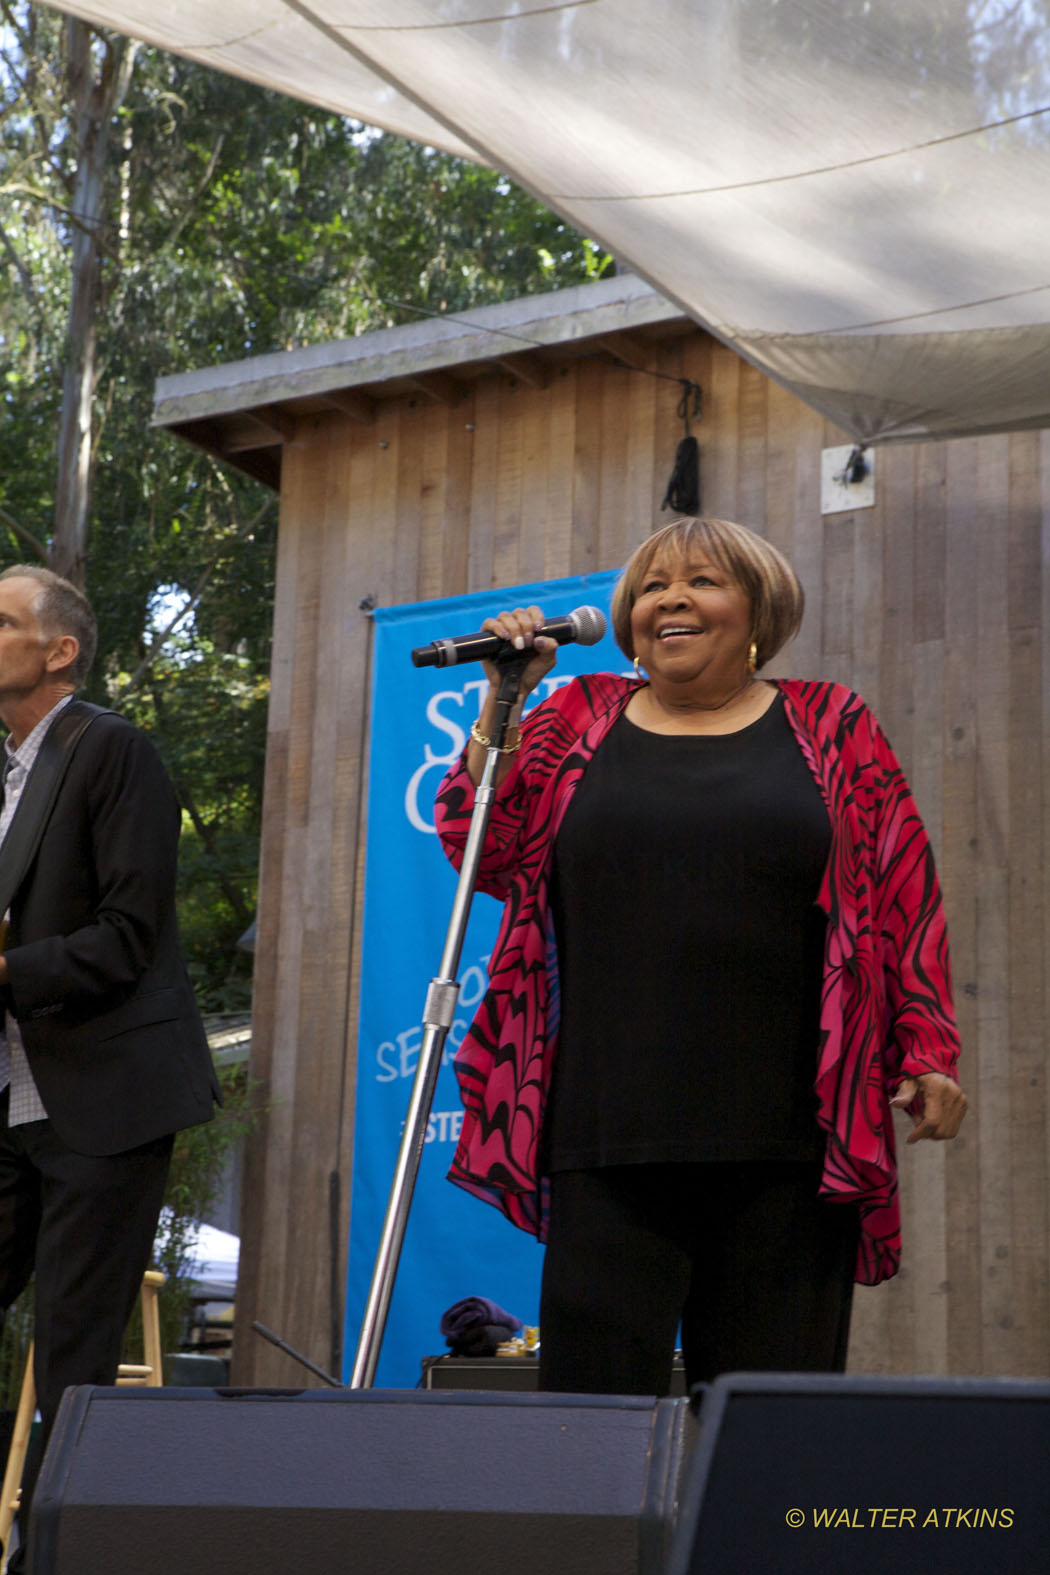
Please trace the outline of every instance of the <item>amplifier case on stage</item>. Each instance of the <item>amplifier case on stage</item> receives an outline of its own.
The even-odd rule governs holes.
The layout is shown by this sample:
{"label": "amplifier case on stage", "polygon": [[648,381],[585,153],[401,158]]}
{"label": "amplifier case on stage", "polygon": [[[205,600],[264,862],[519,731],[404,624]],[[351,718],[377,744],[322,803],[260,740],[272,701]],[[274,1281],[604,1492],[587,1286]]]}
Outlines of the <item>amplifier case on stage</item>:
{"label": "amplifier case on stage", "polygon": [[[490,1390],[528,1393],[537,1391],[539,1364],[535,1356],[509,1357],[459,1357],[446,1354],[424,1358],[422,1362],[422,1382],[425,1389]],[[674,1397],[686,1398],[685,1365],[677,1358],[673,1365],[670,1394]]]}
{"label": "amplifier case on stage", "polygon": [[500,1575],[659,1575],[666,1566],[680,1474],[695,1424],[686,1401],[607,1397],[398,1391],[266,1391],[84,1387],[67,1391],[37,1487],[29,1531],[35,1575],[188,1575],[256,1575],[265,1570],[291,1570],[297,1575],[417,1575],[461,1575],[465,1567],[495,1570]]}

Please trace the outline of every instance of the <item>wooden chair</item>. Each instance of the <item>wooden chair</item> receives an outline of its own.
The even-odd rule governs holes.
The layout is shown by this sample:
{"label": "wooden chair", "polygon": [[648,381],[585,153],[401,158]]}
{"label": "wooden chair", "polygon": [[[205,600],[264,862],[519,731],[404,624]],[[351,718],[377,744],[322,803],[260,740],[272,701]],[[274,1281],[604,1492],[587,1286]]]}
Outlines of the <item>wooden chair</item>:
{"label": "wooden chair", "polygon": [[[21,1480],[36,1408],[36,1396],[33,1369],[34,1346],[30,1343],[2,1488],[0,1492],[0,1548],[5,1549],[0,1566],[0,1575],[6,1570],[7,1560],[6,1550],[19,1501]],[[143,1364],[120,1364],[116,1384],[157,1387],[164,1385],[159,1320],[158,1294],[167,1277],[162,1271],[146,1270],[141,1291],[144,1357]]]}

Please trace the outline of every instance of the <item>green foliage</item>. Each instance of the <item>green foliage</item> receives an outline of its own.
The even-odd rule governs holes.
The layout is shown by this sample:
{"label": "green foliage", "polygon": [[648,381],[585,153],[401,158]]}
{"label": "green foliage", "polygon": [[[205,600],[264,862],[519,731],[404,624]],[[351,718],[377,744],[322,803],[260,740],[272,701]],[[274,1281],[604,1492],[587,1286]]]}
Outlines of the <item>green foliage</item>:
{"label": "green foliage", "polygon": [[34,1287],[30,1285],[3,1316],[2,1334],[0,1332],[0,1411],[16,1411],[29,1350],[33,1338],[33,1321]]}
{"label": "green foliage", "polygon": [[[166,1230],[154,1264],[169,1276],[159,1298],[162,1350],[166,1353],[179,1350],[191,1305],[191,1284],[187,1270],[197,1227],[215,1202],[225,1166],[233,1149],[248,1135],[258,1114],[255,1104],[256,1090],[243,1066],[221,1068],[218,1074],[224,1103],[211,1123],[180,1132],[176,1137],[162,1217]],[[142,1346],[140,1309],[130,1321],[126,1344],[126,1360],[140,1362]]]}
{"label": "green foliage", "polygon": [[[156,377],[329,339],[598,277],[611,259],[500,175],[142,46],[112,130],[105,188],[104,250],[86,586],[100,618],[100,653],[87,698],[119,707],[151,731],[177,786],[186,814],[179,912],[194,981],[205,1010],[237,1009],[250,1003],[250,969],[235,944],[254,911],[275,559],[277,504],[261,487],[148,426]],[[46,555],[51,537],[70,274],[71,196],[78,155],[75,123],[68,110],[63,17],[22,0],[0,2],[0,452],[0,565]],[[151,660],[151,610],[164,587],[193,609]],[[101,66],[106,38],[95,33],[95,60]]]}
{"label": "green foliage", "polygon": [[265,747],[268,681],[246,654],[223,649],[199,627],[171,638],[139,687],[129,689],[130,675],[115,672],[110,679],[111,694],[124,713],[149,732],[167,765],[184,810],[179,870],[178,904],[181,935],[189,972],[204,1011],[249,1010],[251,997],[251,956],[236,946],[254,916]]}

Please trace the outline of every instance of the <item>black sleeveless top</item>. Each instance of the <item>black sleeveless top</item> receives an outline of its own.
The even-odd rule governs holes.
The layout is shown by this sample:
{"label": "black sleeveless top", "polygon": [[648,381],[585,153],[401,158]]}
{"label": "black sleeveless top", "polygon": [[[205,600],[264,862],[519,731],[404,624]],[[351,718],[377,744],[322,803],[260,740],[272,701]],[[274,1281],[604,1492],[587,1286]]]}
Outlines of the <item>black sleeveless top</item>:
{"label": "black sleeveless top", "polygon": [[777,696],[762,718],[730,735],[661,735],[641,729],[622,716],[596,750],[568,808],[554,848],[552,902],[560,965],[561,1027],[543,1140],[546,1171],[646,1162],[816,1159],[824,1152],[814,1093],[825,916],[815,905],[832,835],[827,811]]}

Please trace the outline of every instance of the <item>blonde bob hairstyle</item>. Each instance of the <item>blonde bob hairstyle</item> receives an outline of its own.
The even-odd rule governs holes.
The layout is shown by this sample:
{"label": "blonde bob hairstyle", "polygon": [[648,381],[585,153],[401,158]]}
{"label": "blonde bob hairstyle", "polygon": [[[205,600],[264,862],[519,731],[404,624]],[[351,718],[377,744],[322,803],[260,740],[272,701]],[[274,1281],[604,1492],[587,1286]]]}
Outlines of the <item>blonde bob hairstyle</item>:
{"label": "blonde bob hairstyle", "polygon": [[750,602],[752,617],[752,637],[757,648],[757,667],[769,662],[800,629],[804,608],[804,592],[796,574],[782,554],[754,532],[740,524],[716,518],[679,517],[649,537],[632,554],[614,590],[611,605],[612,627],[619,647],[630,660],[635,656],[631,628],[631,613],[654,558],[663,551],[683,559],[707,554],[742,589]]}

